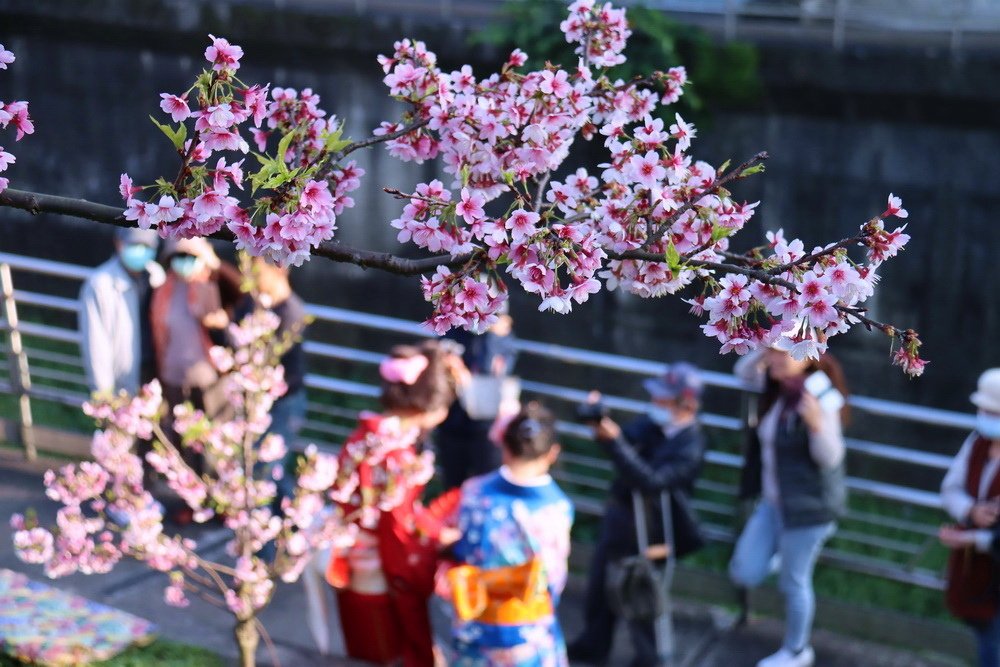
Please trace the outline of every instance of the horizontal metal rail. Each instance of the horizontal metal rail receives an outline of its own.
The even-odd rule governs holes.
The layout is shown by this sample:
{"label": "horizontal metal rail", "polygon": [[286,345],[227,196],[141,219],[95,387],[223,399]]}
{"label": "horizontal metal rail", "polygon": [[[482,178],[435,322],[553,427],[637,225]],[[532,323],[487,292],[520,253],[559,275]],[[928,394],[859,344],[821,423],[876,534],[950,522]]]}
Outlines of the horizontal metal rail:
{"label": "horizontal metal rail", "polygon": [[20,304],[27,304],[52,309],[77,313],[80,305],[78,299],[72,299],[33,292],[21,290],[15,290],[14,293],[15,300]]}
{"label": "horizontal metal rail", "polygon": [[15,270],[50,276],[79,280],[85,280],[93,273],[94,269],[73,264],[8,253],[0,252],[0,264],[8,264]]}

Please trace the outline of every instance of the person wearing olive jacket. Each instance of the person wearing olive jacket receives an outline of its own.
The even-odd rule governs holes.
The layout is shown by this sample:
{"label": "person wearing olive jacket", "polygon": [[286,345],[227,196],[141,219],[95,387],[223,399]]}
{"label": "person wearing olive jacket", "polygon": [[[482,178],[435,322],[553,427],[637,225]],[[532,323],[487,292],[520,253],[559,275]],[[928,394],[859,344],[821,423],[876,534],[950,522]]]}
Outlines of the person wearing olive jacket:
{"label": "person wearing olive jacket", "polygon": [[[662,377],[647,380],[643,385],[652,398],[648,413],[622,428],[607,416],[593,424],[595,437],[606,449],[612,460],[616,473],[592,558],[584,608],[585,628],[568,649],[570,661],[604,663],[611,649],[617,618],[608,605],[606,594],[606,569],[609,561],[637,554],[638,548],[632,498],[633,489],[646,496],[647,520],[651,544],[663,541],[659,496],[662,491],[669,495],[674,535],[674,554],[682,558],[705,544],[689,502],[693,486],[702,466],[706,443],[698,421],[702,383],[699,371],[693,365],[681,362],[669,365]],[[629,621],[628,629],[635,652],[632,667],[659,665],[653,621]]]}
{"label": "person wearing olive jacket", "polygon": [[757,667],[809,667],[816,661],[809,639],[815,608],[812,575],[821,547],[835,531],[837,518],[843,514],[846,504],[842,422],[847,413],[846,403],[822,401],[806,390],[807,378],[818,371],[825,373],[836,392],[846,399],[847,389],[840,366],[829,353],[817,360],[793,358],[789,353],[775,347],[749,353],[738,362],[734,372],[762,393],[747,430],[748,438],[739,493],[742,499],[758,501],[739,538],[729,566],[730,577],[739,588],[755,588],[771,573],[773,564],[780,561],[779,584],[786,601],[786,627],[782,648],[757,663]]}

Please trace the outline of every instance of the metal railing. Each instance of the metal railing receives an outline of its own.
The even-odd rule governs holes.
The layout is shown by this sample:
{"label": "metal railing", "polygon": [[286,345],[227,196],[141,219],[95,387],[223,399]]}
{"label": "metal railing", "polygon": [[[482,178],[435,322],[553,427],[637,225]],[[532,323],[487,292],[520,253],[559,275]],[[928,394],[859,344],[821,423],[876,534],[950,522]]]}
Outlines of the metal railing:
{"label": "metal railing", "polygon": [[[644,6],[656,9],[719,34],[726,38],[768,41],[780,40],[827,44],[836,49],[855,43],[871,46],[937,47],[948,50],[956,58],[971,50],[995,51],[1000,45],[993,37],[1000,32],[1000,3],[993,0],[849,0],[616,0],[619,6]],[[232,0],[238,2],[299,8],[310,11],[335,11],[367,16],[417,16],[451,23],[474,24],[499,17],[506,0]]]}
{"label": "metal railing", "polygon": [[[0,392],[16,397],[15,415],[27,457],[45,449],[45,444],[33,440],[32,399],[78,407],[87,395],[78,349],[79,335],[74,324],[54,325],[46,312],[56,313],[64,322],[78,311],[78,300],[41,291],[14,289],[14,275],[31,274],[80,282],[93,271],[84,267],[0,252],[0,282],[5,303],[0,329],[8,333],[0,352],[8,355],[10,371],[7,380],[0,380]],[[866,502],[852,507],[834,541],[824,550],[824,561],[841,568],[935,589],[943,588],[938,566],[921,564],[936,547],[936,515],[927,511],[939,508],[938,493],[906,485],[851,475],[846,482],[852,494]],[[323,447],[336,447],[349,433],[360,409],[374,407],[378,392],[376,366],[384,356],[380,351],[308,338],[303,345],[313,368],[336,366],[340,372],[307,374],[308,416],[305,431],[309,440]],[[571,386],[531,375],[527,360],[620,374],[623,381],[656,375],[663,367],[657,362],[536,341],[517,340],[524,390],[549,402],[558,410],[583,400],[589,387]],[[555,477],[568,488],[581,514],[600,515],[609,484],[611,465],[589,441],[589,432],[579,424],[560,421],[558,427],[567,439]],[[743,461],[733,444],[710,448],[694,502],[711,539],[732,541],[737,508],[735,476]],[[318,325],[335,324],[338,335],[363,329],[366,343],[384,346],[387,338],[403,340],[434,335],[417,322],[328,306],[310,305],[306,308]],[[956,429],[955,444],[975,423],[971,415],[857,396],[850,398],[851,407],[866,414],[916,424]],[[946,455],[890,444],[848,437],[847,446],[851,461],[877,461],[889,466],[904,464],[943,475],[951,460]],[[738,414],[746,388],[740,380],[728,374],[705,372],[705,380],[710,392],[732,399],[720,402],[734,408],[731,414],[706,412],[701,420],[710,431],[734,441],[743,424]],[[645,402],[617,394],[604,396],[609,408],[627,413],[641,413],[648,407]]]}

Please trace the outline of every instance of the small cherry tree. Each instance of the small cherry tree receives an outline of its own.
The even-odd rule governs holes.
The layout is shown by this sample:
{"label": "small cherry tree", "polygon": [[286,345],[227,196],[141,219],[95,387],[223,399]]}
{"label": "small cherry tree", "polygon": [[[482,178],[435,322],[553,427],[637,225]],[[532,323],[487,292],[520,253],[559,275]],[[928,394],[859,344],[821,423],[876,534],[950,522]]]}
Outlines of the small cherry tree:
{"label": "small cherry tree", "polygon": [[[276,315],[259,310],[228,329],[235,350],[216,347],[210,351],[214,365],[225,374],[227,400],[236,409],[233,419],[213,421],[187,404],[174,407],[173,426],[180,438],[180,448],[163,431],[160,420],[164,407],[157,381],[144,386],[138,395],[97,398],[83,407],[100,425],[92,444],[93,459],[45,473],[46,495],[61,504],[54,528],[38,527],[36,519],[13,516],[14,546],[22,561],[44,565],[47,576],[59,577],[74,573],[104,574],[123,558],[133,558],[170,575],[164,598],[169,605],[187,607],[189,594],[195,594],[234,615],[235,635],[243,666],[253,665],[262,627],[257,615],[271,601],[276,581],[295,582],[317,549],[349,547],[359,525],[370,525],[372,515],[395,507],[412,483],[426,484],[434,468],[429,453],[391,471],[390,479],[362,489],[357,471],[361,460],[375,465],[384,451],[395,447],[388,432],[352,447],[339,465],[337,458],[308,446],[296,471],[294,495],[283,500],[280,514],[272,511],[277,485],[254,471],[283,458],[287,447],[280,436],[268,433],[270,407],[286,390],[282,367],[275,362],[282,344],[275,344]],[[205,522],[217,514],[232,533],[226,563],[208,560],[196,551],[196,542],[167,532],[161,507],[143,485],[143,463],[131,450],[135,438],[154,440],[154,449],[145,459],[194,513],[195,521]],[[188,464],[183,449],[203,454],[210,463],[210,472],[201,475]],[[268,541],[276,545],[273,562],[258,555]],[[322,510],[334,500],[331,514]],[[355,508],[343,510],[353,500]]]}
{"label": "small cherry tree", "polygon": [[[420,277],[424,298],[434,306],[428,322],[439,333],[456,326],[482,331],[494,321],[512,283],[539,297],[539,309],[564,313],[602,289],[621,289],[646,298],[686,293],[694,313],[707,316],[704,333],[718,340],[721,352],[739,353],[777,342],[797,357],[815,357],[826,349],[828,339],[858,324],[881,331],[900,344],[893,361],[914,377],[924,370],[916,332],[869,319],[864,305],[877,284],[881,263],[897,254],[909,238],[902,227],[886,230],[886,219],[907,217],[898,197],[889,194],[887,208],[861,225],[855,236],[808,250],[801,241],[770,233],[766,244],[736,252],[733,244],[758,204],[734,200],[730,187],[763,169],[764,151],[733,167],[728,161],[717,168],[689,154],[697,129],[677,114],[669,125],[652,113],[679,100],[689,77],[681,66],[628,80],[611,80],[608,69],[622,63],[629,30],[625,10],[590,0],[575,0],[560,27],[579,58],[576,66],[523,71],[527,54],[516,48],[499,71],[478,79],[468,65],[446,73],[422,41],[398,41],[391,56],[379,56],[390,96],[407,106],[400,120],[383,122],[368,139],[344,139],[342,122],[322,110],[317,93],[243,82],[238,75],[243,49],[213,35],[205,56],[210,65],[186,92],[162,94],[160,107],[170,122],[154,121],[175,146],[181,164],[176,176],[139,188],[123,173],[120,190],[126,210],[25,191],[0,191],[0,205],[68,214],[108,223],[158,229],[164,237],[212,236],[234,239],[238,247],[284,265],[298,265],[313,255]],[[354,204],[350,196],[365,173],[348,156],[380,143],[405,163],[437,160],[453,182],[432,181],[386,191],[405,202],[401,216],[390,222],[401,243],[415,244],[431,254],[416,260],[344,245],[334,239],[338,215]],[[595,170],[560,171],[576,139],[602,142],[609,155]],[[31,131],[25,104],[0,106],[0,125],[13,121],[21,133]],[[248,166],[246,129],[257,148]],[[864,257],[851,258],[849,250],[863,247]],[[0,48],[0,65],[14,58]],[[0,151],[0,170],[12,159]]]}

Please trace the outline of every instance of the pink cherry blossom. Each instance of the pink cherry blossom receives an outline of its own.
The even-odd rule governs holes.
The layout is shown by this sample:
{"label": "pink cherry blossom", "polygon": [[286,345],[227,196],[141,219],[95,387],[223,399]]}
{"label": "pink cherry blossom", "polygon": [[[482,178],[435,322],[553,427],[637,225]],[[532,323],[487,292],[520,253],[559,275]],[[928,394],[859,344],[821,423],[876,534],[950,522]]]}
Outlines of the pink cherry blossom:
{"label": "pink cherry blossom", "polygon": [[461,200],[457,205],[456,211],[470,225],[482,219],[486,215],[483,206],[485,203],[485,198],[482,194],[470,192],[468,188],[463,188],[461,192]]}
{"label": "pink cherry blossom", "polygon": [[893,216],[901,218],[908,218],[908,212],[902,206],[902,202],[901,198],[897,197],[890,193],[888,197],[888,201],[887,208],[881,215],[882,218]]}
{"label": "pink cherry blossom", "polygon": [[650,189],[654,188],[665,178],[667,171],[660,164],[660,157],[658,153],[654,151],[648,151],[644,156],[635,155],[629,161],[629,176],[632,181]]}
{"label": "pink cherry blossom", "polygon": [[8,167],[10,165],[17,161],[14,155],[3,150],[3,147],[0,147],[0,172],[5,171]]}
{"label": "pink cherry blossom", "polygon": [[0,123],[0,126],[6,126],[8,122],[13,124],[17,131],[16,136],[16,141],[20,141],[25,135],[34,134],[34,126],[29,114],[28,103],[24,101],[15,101],[5,105],[3,112],[9,119],[9,121]]}
{"label": "pink cherry blossom", "polygon": [[182,207],[177,205],[177,203],[173,197],[167,195],[163,195],[156,204],[147,204],[146,210],[149,220],[150,226],[156,226],[162,223],[169,223],[175,221],[183,215],[184,211]]}
{"label": "pink cherry blossom", "polygon": [[537,230],[536,226],[541,217],[535,212],[519,209],[512,212],[507,219],[505,227],[510,230],[512,240],[516,242],[526,237],[533,235]]}
{"label": "pink cherry blossom", "polygon": [[239,69],[239,61],[244,54],[242,48],[238,46],[232,45],[224,38],[217,38],[210,34],[209,37],[212,41],[212,45],[206,48],[204,55],[205,59],[213,64],[213,69],[218,72],[225,70],[234,72]]}
{"label": "pink cherry blossom", "polygon": [[173,122],[180,122],[186,119],[190,116],[190,111],[185,97],[180,97],[166,93],[161,93],[162,100],[160,107],[164,113],[170,114]]}
{"label": "pink cherry blossom", "polygon": [[13,52],[5,49],[1,43],[0,46],[0,69],[7,70],[7,65],[12,63],[16,60]]}
{"label": "pink cherry blossom", "polygon": [[679,114],[675,114],[675,123],[670,126],[669,130],[670,136],[677,141],[677,146],[680,150],[685,151],[690,147],[691,141],[696,135],[696,131],[693,125],[688,124],[683,120]]}

